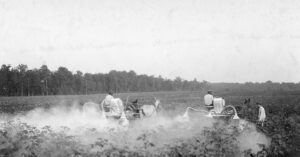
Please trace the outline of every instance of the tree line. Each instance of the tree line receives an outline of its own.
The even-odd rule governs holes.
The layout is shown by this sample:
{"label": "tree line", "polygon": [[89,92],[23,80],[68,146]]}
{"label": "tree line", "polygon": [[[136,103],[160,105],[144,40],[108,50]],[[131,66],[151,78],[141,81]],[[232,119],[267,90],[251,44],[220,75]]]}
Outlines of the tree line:
{"label": "tree line", "polygon": [[2,64],[0,71],[0,96],[24,96],[47,95],[58,95],[81,94],[86,94],[105,93],[109,91],[118,92],[138,92],[161,91],[166,91],[187,90],[191,91],[200,90],[204,87],[203,83],[199,82],[195,79],[191,81],[184,80],[179,77],[173,80],[160,77],[162,76],[157,77],[137,74],[133,71],[125,72],[127,71],[117,71],[113,70],[106,74],[100,73],[95,74],[87,73],[84,74],[80,71],[73,73],[65,67],[60,67],[54,71],[50,71],[46,65],[42,65],[39,69],[28,69],[28,65],[21,64],[16,67],[11,67],[11,65]]}
{"label": "tree line", "polygon": [[119,71],[113,70],[108,73],[98,73],[94,74],[88,73],[83,74],[80,70],[75,73],[70,71],[65,67],[60,67],[54,71],[50,71],[46,65],[42,65],[40,68],[30,69],[25,64],[21,64],[15,67],[3,64],[0,70],[0,96],[24,96],[47,95],[60,95],[104,93],[111,91],[118,93],[125,92],[142,92],[165,91],[205,91],[209,89],[220,92],[251,93],[251,92],[255,94],[268,91],[283,93],[287,91],[300,91],[300,82],[296,83],[281,83],[269,81],[258,83],[249,82],[243,83],[211,83],[204,80],[200,82],[195,79],[191,81],[185,80],[179,77],[177,77],[173,80],[165,78],[145,75],[139,75],[132,71]]}

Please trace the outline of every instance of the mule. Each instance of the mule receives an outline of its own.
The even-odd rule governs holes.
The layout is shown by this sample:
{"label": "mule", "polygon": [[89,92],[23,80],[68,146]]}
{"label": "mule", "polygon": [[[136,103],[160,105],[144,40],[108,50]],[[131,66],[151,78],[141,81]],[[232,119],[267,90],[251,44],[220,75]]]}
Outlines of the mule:
{"label": "mule", "polygon": [[144,104],[146,105],[142,105],[140,109],[142,113],[143,116],[148,117],[156,116],[157,114],[157,109],[159,108],[160,100],[159,100],[155,98],[153,99],[155,99],[155,103],[150,105]]}

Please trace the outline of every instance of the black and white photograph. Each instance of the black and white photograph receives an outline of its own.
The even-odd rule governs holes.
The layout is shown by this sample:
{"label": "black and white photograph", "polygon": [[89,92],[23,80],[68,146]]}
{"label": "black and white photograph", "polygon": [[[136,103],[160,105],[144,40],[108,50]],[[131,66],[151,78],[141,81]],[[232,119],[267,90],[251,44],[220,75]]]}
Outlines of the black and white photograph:
{"label": "black and white photograph", "polygon": [[0,157],[300,157],[300,0],[103,0],[0,0]]}

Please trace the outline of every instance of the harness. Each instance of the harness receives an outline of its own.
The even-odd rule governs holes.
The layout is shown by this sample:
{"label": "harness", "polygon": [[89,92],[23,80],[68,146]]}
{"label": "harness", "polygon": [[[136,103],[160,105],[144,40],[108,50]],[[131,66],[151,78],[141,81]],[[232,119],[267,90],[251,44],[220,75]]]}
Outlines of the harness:
{"label": "harness", "polygon": [[138,99],[137,99],[130,104],[129,105],[126,103],[125,111],[129,111],[131,112],[131,116],[134,118],[140,118],[140,110],[141,110],[138,106]]}
{"label": "harness", "polygon": [[127,107],[126,105],[126,110],[137,111],[139,110],[138,105],[137,101],[138,102],[137,98],[136,100],[131,103],[133,104],[128,105]]}

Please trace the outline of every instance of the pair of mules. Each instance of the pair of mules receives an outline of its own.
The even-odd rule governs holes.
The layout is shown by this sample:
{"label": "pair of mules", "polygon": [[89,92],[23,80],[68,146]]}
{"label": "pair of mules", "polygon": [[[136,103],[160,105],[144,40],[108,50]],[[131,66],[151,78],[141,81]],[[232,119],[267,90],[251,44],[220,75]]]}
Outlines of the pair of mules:
{"label": "pair of mules", "polygon": [[152,104],[147,104],[139,105],[138,103],[138,99],[135,100],[130,103],[131,104],[126,104],[125,111],[128,119],[134,119],[148,117],[156,116],[160,101],[154,97],[155,102]]}
{"label": "pair of mules", "polygon": [[154,98],[155,99],[155,103],[153,104],[149,104],[139,105],[137,99],[130,104],[128,106],[127,102],[125,106],[120,98],[115,98],[110,100],[110,104],[105,104],[104,101],[101,103],[101,107],[102,111],[104,117],[111,120],[121,120],[119,121],[126,124],[128,123],[128,119],[131,120],[139,118],[149,117],[156,116],[158,107],[160,102],[158,99]]}

